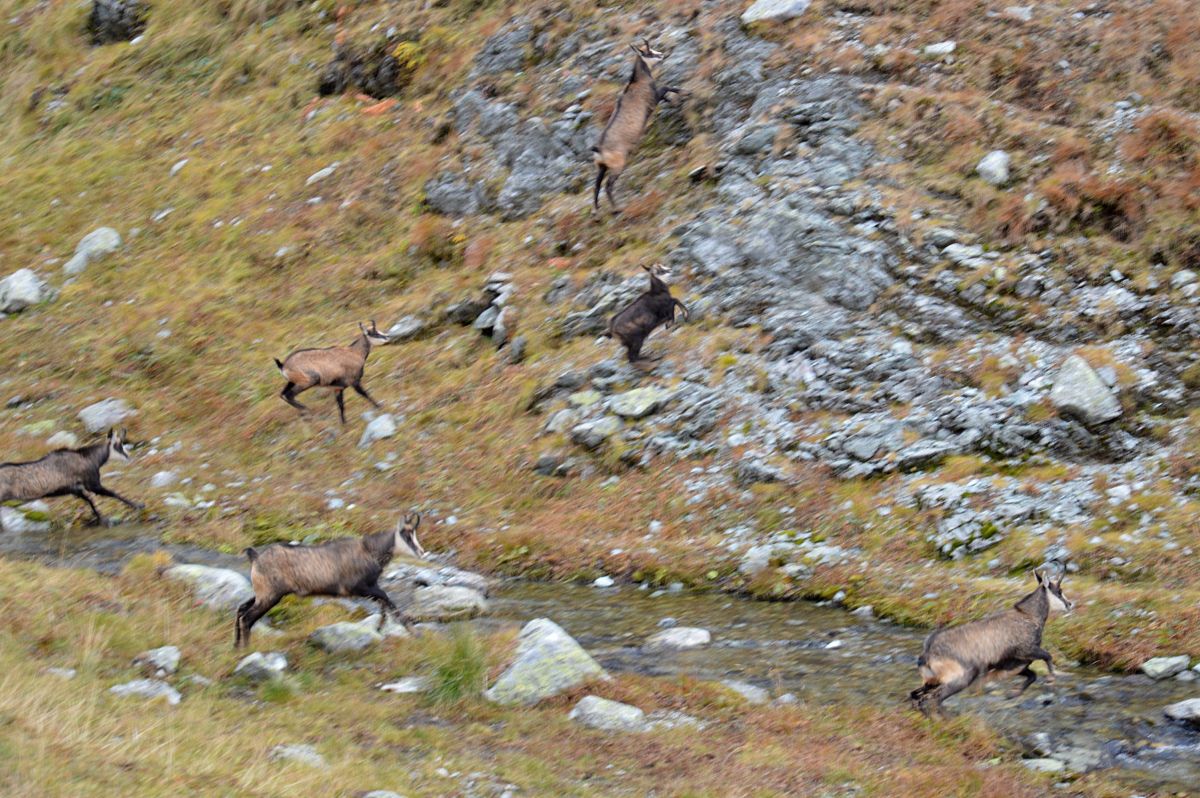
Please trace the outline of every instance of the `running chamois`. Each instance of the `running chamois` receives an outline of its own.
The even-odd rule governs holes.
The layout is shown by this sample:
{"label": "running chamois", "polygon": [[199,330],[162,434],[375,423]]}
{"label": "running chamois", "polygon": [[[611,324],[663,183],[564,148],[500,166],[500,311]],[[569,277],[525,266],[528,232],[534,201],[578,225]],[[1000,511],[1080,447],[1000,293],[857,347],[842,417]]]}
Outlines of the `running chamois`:
{"label": "running chamois", "polygon": [[[236,618],[235,649],[249,644],[251,627],[286,595],[309,596],[356,597],[368,598],[379,602],[381,609],[379,627],[382,631],[388,611],[396,612],[397,608],[378,583],[384,569],[397,553],[404,553],[416,559],[424,559],[425,552],[415,535],[421,516],[412,512],[394,530],[337,539],[315,546],[277,543],[259,549],[249,548],[243,550],[250,562],[250,577],[255,596],[238,607]],[[400,617],[406,628],[410,625],[407,620]]]}
{"label": "running chamois", "polygon": [[142,510],[144,505],[126,498],[102,485],[100,470],[111,458],[126,463],[130,458],[125,448],[126,434],[124,430],[109,429],[105,441],[73,449],[67,448],[55,450],[34,461],[4,463],[0,464],[0,503],[11,501],[26,502],[44,498],[70,495],[79,498],[89,506],[94,516],[93,523],[102,524],[104,520],[89,494],[114,498],[135,510]]}
{"label": "running chamois", "polygon": [[633,363],[641,358],[641,349],[646,339],[654,329],[665,323],[668,327],[674,323],[676,306],[683,312],[684,321],[688,320],[688,310],[684,304],[672,296],[664,278],[671,276],[663,264],[655,264],[651,267],[642,266],[649,274],[649,289],[612,317],[606,335],[617,338],[625,347],[629,362]]}
{"label": "running chamois", "polygon": [[1049,671],[1048,682],[1053,682],[1054,673],[1051,656],[1041,645],[1043,630],[1051,613],[1068,613],[1074,605],[1063,594],[1061,587],[1063,572],[1061,566],[1052,577],[1043,569],[1034,570],[1038,587],[1009,609],[960,626],[936,630],[927,639],[917,665],[925,684],[910,694],[913,705],[928,716],[933,713],[944,715],[942,704],[944,700],[985,679],[1020,675],[1025,680],[1012,692],[1012,698],[1024,692],[1038,678],[1029,666],[1035,659],[1044,661]]}
{"label": "running chamois", "polygon": [[614,187],[625,167],[629,157],[641,140],[656,106],[672,93],[680,95],[686,91],[677,87],[656,85],[652,70],[667,57],[663,52],[654,50],[646,38],[641,46],[631,43],[635,56],[631,75],[603,132],[592,150],[597,171],[593,193],[593,208],[598,211],[600,206],[600,191],[603,186],[615,213],[621,213],[614,195]]}
{"label": "running chamois", "polygon": [[373,347],[390,343],[390,338],[378,330],[373,319],[367,329],[359,322],[360,336],[348,346],[295,350],[282,361],[276,358],[274,362],[287,382],[280,395],[287,403],[303,412],[308,408],[296,400],[296,395],[313,387],[329,388],[334,391],[341,424],[346,424],[344,409],[344,389],[351,388],[377,408],[381,407],[368,393],[361,384],[365,363]]}

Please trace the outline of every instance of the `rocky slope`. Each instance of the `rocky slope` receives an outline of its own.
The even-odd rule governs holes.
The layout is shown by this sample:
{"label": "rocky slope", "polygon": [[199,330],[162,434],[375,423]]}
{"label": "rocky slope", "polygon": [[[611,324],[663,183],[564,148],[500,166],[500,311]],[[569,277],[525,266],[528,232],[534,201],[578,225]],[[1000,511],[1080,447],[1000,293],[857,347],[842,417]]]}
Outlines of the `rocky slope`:
{"label": "rocky slope", "polygon": [[[1062,1],[1013,10],[984,3],[815,3],[801,13],[750,22],[721,2],[628,6],[366,3],[341,8],[250,2],[147,11],[142,38],[88,49],[80,14],[36,5],[9,14],[5,99],[26,109],[6,129],[0,305],[6,312],[3,441],[14,458],[34,455],[85,406],[115,397],[147,444],[123,478],[140,486],[167,536],[235,549],[249,542],[340,534],[417,503],[441,520],[433,542],[484,568],[592,578],[603,573],[649,581],[684,580],[781,596],[824,595],[925,623],[961,617],[960,587],[985,607],[1014,594],[1031,563],[1067,559],[1087,609],[1061,633],[1069,654],[1130,668],[1151,654],[1199,653],[1192,457],[1196,277],[1179,224],[1165,229],[1166,207],[1189,219],[1198,138],[1185,92],[1132,95],[1105,73],[1092,79],[1045,60],[1051,42],[1073,54],[1115,46],[1106,28],[1128,23],[1127,12]],[[303,423],[276,398],[270,356],[347,336],[354,320],[376,316],[397,331],[398,346],[373,354],[366,385],[386,397],[388,418],[343,435],[322,411]],[[589,150],[629,67],[626,41],[644,34],[669,51],[662,78],[692,95],[663,107],[619,191],[629,204],[620,218],[588,211]],[[612,311],[643,289],[642,263],[667,261],[693,322],[649,339],[650,365],[631,367],[599,335]],[[350,64],[340,87],[373,95],[314,99],[336,64]],[[1035,53],[1012,81],[1001,67],[1015,49]],[[937,37],[914,26],[928,12]],[[1171,10],[1150,2],[1147,20]]]}

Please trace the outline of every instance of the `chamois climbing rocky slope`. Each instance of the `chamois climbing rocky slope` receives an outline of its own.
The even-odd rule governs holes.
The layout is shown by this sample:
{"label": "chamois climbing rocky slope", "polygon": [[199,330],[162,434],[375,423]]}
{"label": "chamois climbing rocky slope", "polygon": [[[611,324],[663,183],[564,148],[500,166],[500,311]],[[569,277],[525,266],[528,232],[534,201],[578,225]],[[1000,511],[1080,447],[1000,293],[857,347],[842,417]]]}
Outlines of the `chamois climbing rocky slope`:
{"label": "chamois climbing rocky slope", "polygon": [[[1200,653],[1195,417],[1200,139],[1194,21],[1183,2],[1040,2],[1026,6],[959,0],[816,1],[795,19],[743,23],[730,3],[228,2],[146,4],[130,40],[94,46],[78,4],[3,2],[0,41],[5,117],[0,138],[0,393],[0,443],[7,459],[27,459],[86,431],[78,412],[98,402],[142,444],[111,484],[142,501],[165,540],[224,549],[382,528],[405,506],[427,510],[426,545],[481,569],[542,577],[691,583],[776,597],[829,597],[910,623],[943,624],[1018,594],[1033,563],[1068,559],[1077,614],[1047,633],[1064,656],[1128,670],[1153,654]],[[692,94],[662,107],[618,188],[625,214],[589,213],[590,149],[629,71],[629,42],[645,35],[671,53],[660,75]],[[331,399],[308,393],[304,419],[276,397],[283,384],[271,362],[296,347],[346,344],[368,318],[396,332],[396,344],[373,351],[364,378],[387,418],[349,396],[350,424],[340,428]],[[649,338],[650,364],[631,367],[603,333],[609,314],[645,286],[642,263],[667,262],[692,321]],[[79,510],[66,499],[49,504],[54,523],[69,530]]]}

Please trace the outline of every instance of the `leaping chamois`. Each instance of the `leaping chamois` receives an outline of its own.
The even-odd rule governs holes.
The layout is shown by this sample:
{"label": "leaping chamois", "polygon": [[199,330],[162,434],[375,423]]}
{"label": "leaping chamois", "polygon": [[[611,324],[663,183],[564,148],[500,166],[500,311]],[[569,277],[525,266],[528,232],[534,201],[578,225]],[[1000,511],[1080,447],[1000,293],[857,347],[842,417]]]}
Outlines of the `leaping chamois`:
{"label": "leaping chamois", "polygon": [[653,330],[665,323],[668,327],[675,322],[675,307],[681,308],[685,322],[689,316],[687,307],[671,295],[669,287],[663,280],[670,275],[664,264],[655,264],[650,267],[642,266],[649,274],[649,289],[612,317],[606,335],[617,338],[625,346],[628,360],[631,364],[641,358],[641,346]]}
{"label": "leaping chamois", "polygon": [[927,638],[917,665],[925,684],[910,694],[913,705],[925,714],[943,714],[942,701],[986,678],[1019,675],[1025,680],[1014,690],[1014,697],[1025,691],[1038,677],[1028,666],[1035,660],[1045,661],[1050,681],[1054,675],[1051,655],[1041,645],[1043,631],[1049,615],[1055,612],[1068,613],[1074,605],[1062,593],[1063,570],[1060,565],[1057,573],[1051,577],[1043,568],[1035,570],[1037,588],[1017,602],[1012,608],[960,626],[936,630]]}
{"label": "leaping chamois", "polygon": [[390,342],[390,338],[377,330],[375,321],[371,320],[369,329],[359,323],[360,336],[348,346],[295,350],[281,362],[277,357],[274,361],[287,382],[279,395],[289,404],[304,412],[308,408],[296,400],[296,395],[313,387],[329,388],[334,391],[341,423],[345,424],[343,391],[347,388],[351,388],[377,408],[381,407],[367,392],[361,383],[365,363],[373,345],[380,346]]}
{"label": "leaping chamois", "polygon": [[642,138],[657,104],[665,99],[670,93],[683,94],[686,90],[670,86],[658,87],[651,70],[668,56],[662,52],[654,50],[646,38],[641,46],[631,43],[635,56],[631,76],[618,101],[615,110],[592,151],[597,171],[593,194],[593,208],[599,211],[599,197],[602,184],[616,214],[620,209],[614,197],[614,187],[625,166],[630,155]]}

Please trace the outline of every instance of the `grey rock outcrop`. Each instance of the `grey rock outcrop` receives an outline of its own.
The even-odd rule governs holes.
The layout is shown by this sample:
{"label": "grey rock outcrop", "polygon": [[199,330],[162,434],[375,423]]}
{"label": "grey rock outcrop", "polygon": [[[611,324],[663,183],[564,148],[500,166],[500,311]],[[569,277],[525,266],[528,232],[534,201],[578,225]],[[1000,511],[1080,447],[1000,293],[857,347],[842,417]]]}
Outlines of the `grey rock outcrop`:
{"label": "grey rock outcrop", "polygon": [[528,622],[520,633],[513,661],[484,695],[495,703],[531,705],[591,680],[608,678],[602,667],[572,638],[560,627],[548,619],[540,618]]}

